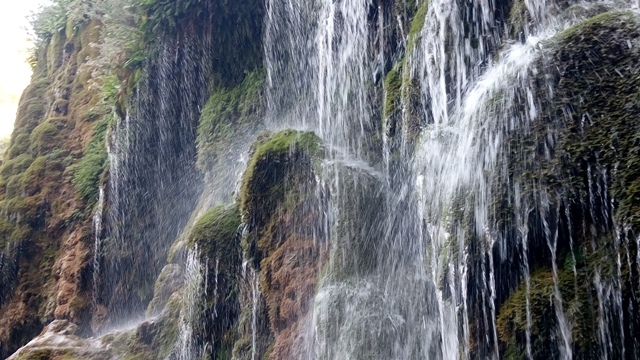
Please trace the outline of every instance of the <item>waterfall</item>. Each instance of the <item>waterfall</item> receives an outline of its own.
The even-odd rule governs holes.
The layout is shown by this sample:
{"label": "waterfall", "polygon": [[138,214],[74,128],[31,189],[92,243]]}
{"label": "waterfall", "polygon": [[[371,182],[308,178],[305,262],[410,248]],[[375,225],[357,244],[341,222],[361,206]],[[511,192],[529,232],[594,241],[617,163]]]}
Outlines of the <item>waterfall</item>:
{"label": "waterfall", "polygon": [[[95,0],[99,8],[74,20],[70,8],[77,2],[58,0],[53,5],[68,12],[66,31],[53,31],[34,54],[38,100],[26,91],[16,129],[0,173],[0,293],[0,351],[11,353],[51,321],[57,319],[9,359],[23,356],[194,359],[302,359],[306,360],[637,359],[640,355],[640,215],[640,92],[640,2],[636,0],[187,0],[181,1],[130,0],[121,26],[109,25],[123,1]],[[95,142],[110,120],[106,141],[108,168]],[[59,142],[48,155],[41,145],[48,141]],[[44,26],[52,15],[45,11],[35,25]],[[85,181],[96,191],[96,199],[83,190]],[[93,125],[108,107],[113,112]]]}
{"label": "waterfall", "polygon": [[103,262],[102,302],[111,310],[110,321],[115,322],[131,316],[141,315],[153,295],[154,282],[164,263],[170,246],[182,231],[196,205],[202,186],[201,177],[196,168],[196,127],[207,93],[207,78],[209,69],[207,40],[191,34],[179,33],[151,46],[156,47],[156,55],[145,64],[145,72],[135,93],[131,95],[126,114],[116,120],[109,148],[110,171],[109,186],[109,204],[106,217]]}
{"label": "waterfall", "polygon": [[[313,334],[315,346],[307,356],[315,359],[386,358],[403,359],[418,358],[465,359],[473,357],[498,359],[501,355],[496,321],[505,289],[524,283],[526,303],[526,356],[533,359],[531,290],[531,214],[539,214],[545,225],[544,241],[552,258],[553,298],[559,358],[573,359],[572,318],[559,289],[558,246],[559,218],[566,217],[565,227],[574,228],[572,214],[555,199],[546,201],[543,194],[531,200],[524,190],[533,184],[508,184],[517,231],[515,243],[500,232],[495,211],[497,177],[508,177],[509,138],[515,133],[528,135],[544,110],[545,100],[540,95],[539,73],[549,38],[582,19],[581,15],[563,16],[553,1],[524,1],[530,21],[525,24],[521,41],[507,40],[508,34],[500,24],[504,3],[497,1],[466,2],[442,0],[431,1],[415,45],[406,48],[404,76],[417,82],[425,121],[413,156],[409,150],[400,154],[401,167],[390,166],[391,142],[373,120],[379,113],[376,94],[368,91],[376,82],[376,71],[395,59],[385,58],[385,50],[375,50],[376,39],[384,38],[384,26],[372,25],[376,16],[383,17],[384,6],[372,1],[267,1],[265,47],[268,76],[269,123],[272,128],[301,128],[314,130],[332,149],[322,172],[332,191],[332,210],[336,212],[329,269],[322,280],[314,303]],[[598,281],[602,347],[606,356],[612,318],[607,309],[623,309],[615,289],[608,290]],[[569,239],[575,280],[577,275],[573,238]],[[504,274],[508,261],[516,265],[513,273]],[[403,117],[409,117],[409,105],[403,100]],[[386,173],[375,162],[384,157]],[[460,214],[473,225],[469,226],[460,223]],[[385,138],[384,148],[372,138]],[[547,157],[553,151],[552,144],[546,150]]]}

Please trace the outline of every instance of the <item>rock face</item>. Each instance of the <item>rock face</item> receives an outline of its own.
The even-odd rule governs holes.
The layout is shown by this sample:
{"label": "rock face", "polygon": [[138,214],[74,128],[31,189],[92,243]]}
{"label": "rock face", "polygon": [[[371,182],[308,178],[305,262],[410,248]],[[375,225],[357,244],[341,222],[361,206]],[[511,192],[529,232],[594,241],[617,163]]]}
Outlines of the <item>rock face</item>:
{"label": "rock face", "polygon": [[[88,81],[90,69],[82,65],[96,56],[89,45],[100,37],[100,23],[90,20],[74,31],[57,30],[38,51],[32,82],[22,96],[13,134],[1,168],[0,193],[2,213],[2,236],[0,240],[0,325],[0,357],[4,358],[41,331],[43,326],[55,319],[67,319],[80,325],[81,332],[87,332],[90,317],[92,240],[90,232],[91,216],[100,175],[104,170],[106,156],[87,160],[85,156],[94,137],[104,139],[104,119],[108,112],[101,105],[101,95]],[[82,188],[92,193],[83,197]]]}

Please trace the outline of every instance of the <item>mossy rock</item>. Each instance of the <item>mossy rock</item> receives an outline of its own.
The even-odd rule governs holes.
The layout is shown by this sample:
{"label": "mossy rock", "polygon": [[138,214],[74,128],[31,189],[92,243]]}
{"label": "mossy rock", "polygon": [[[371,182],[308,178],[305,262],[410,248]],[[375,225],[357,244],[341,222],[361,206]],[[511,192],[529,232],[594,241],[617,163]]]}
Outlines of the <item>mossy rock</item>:
{"label": "mossy rock", "polygon": [[183,285],[184,281],[182,268],[176,264],[167,264],[162,270],[156,281],[154,289],[154,296],[147,309],[147,314],[151,316],[160,312],[166,305],[171,295],[178,291]]}
{"label": "mossy rock", "polygon": [[30,154],[21,154],[4,162],[2,167],[0,170],[0,175],[4,177],[8,177],[12,175],[17,175],[22,173],[27,170],[30,166],[34,159]]}
{"label": "mossy rock", "polygon": [[383,114],[384,119],[390,118],[396,111],[399,106],[400,106],[402,89],[402,74],[403,68],[401,63],[387,73],[384,84],[385,94],[385,100]]}
{"label": "mossy rock", "polygon": [[[632,349],[633,329],[637,328],[636,273],[635,260],[616,268],[617,256],[635,259],[637,249],[620,249],[619,254],[614,250],[618,241],[634,243],[640,228],[640,124],[637,120],[640,112],[640,69],[636,64],[639,55],[640,17],[633,12],[613,11],[594,16],[563,31],[547,42],[532,83],[539,101],[545,104],[538,117],[529,125],[510,134],[505,158],[510,167],[508,173],[499,175],[494,181],[505,187],[495,192],[496,223],[506,238],[514,238],[518,232],[513,205],[516,201],[510,184],[521,184],[517,201],[535,206],[528,216],[529,266],[534,270],[531,276],[530,302],[532,321],[531,336],[535,359],[559,357],[559,338],[553,298],[553,276],[551,272],[550,253],[543,224],[557,229],[557,257],[566,261],[558,264],[558,287],[562,296],[565,315],[572,325],[573,353],[576,358],[602,358],[599,335],[598,305],[606,307],[611,305],[598,304],[596,278],[604,284],[620,283],[620,320],[625,330],[609,325],[607,331],[612,334],[611,356],[622,358],[623,349]],[[524,280],[519,277],[511,279],[517,283],[498,283],[496,287],[509,295],[499,307],[498,330],[503,356],[514,359],[525,357],[526,299]],[[523,260],[514,257],[512,266]],[[508,271],[506,266],[498,272]],[[575,265],[577,276],[572,273]]]}
{"label": "mossy rock", "polygon": [[68,127],[68,120],[65,118],[51,118],[36,127],[30,135],[30,142],[31,144],[30,149],[33,153],[45,155],[59,147],[60,147],[63,142],[64,129]]}
{"label": "mossy rock", "polygon": [[615,216],[619,223],[632,225],[636,229],[640,229],[640,156],[639,123],[636,116],[640,111],[640,69],[636,65],[636,60],[640,55],[638,40],[640,36],[640,18],[636,13],[616,11],[595,16],[557,35],[553,42],[552,60],[558,68],[560,76],[556,90],[556,117],[569,108],[572,114],[559,140],[558,148],[566,152],[566,162],[575,170],[570,176],[577,185],[581,183],[584,190],[589,180],[588,168],[602,163],[612,175],[611,196],[619,202]]}
{"label": "mossy rock", "polygon": [[35,75],[23,93],[19,105],[14,126],[14,133],[12,136],[12,147],[16,140],[17,136],[21,134],[28,134],[42,121],[46,111],[45,104],[45,95],[51,82],[46,76],[40,75]]}
{"label": "mossy rock", "polygon": [[429,0],[422,0],[422,3],[418,5],[417,9],[411,21],[409,29],[408,36],[407,53],[410,53],[414,50],[416,42],[419,41],[421,32],[422,32],[426,19],[427,11],[428,13]]}
{"label": "mossy rock", "polygon": [[[286,194],[295,195],[297,189],[304,181],[308,181],[309,172],[313,170],[313,161],[323,158],[324,149],[319,138],[311,132],[303,132],[292,130],[285,130],[274,134],[265,134],[256,141],[246,170],[243,176],[240,195],[240,210],[249,232],[257,231],[259,232],[268,231],[265,226],[273,215],[279,205],[285,204]],[[247,250],[257,266],[271,246],[259,246],[256,241],[250,241]],[[257,238],[263,238],[260,233],[256,233]],[[292,205],[296,201],[289,201]]]}
{"label": "mossy rock", "polygon": [[[615,281],[617,275],[614,264],[616,255],[611,251],[600,251],[587,257],[580,252],[565,256],[564,266],[558,269],[558,281],[557,286],[563,301],[564,315],[571,325],[573,344],[573,353],[576,358],[599,358],[598,335],[599,330],[597,291],[592,285],[594,273],[598,272],[603,282]],[[560,352],[557,340],[559,333],[556,310],[554,306],[555,288],[552,270],[548,268],[541,268],[531,274],[528,298],[530,308],[531,328],[531,343],[533,359],[557,358]],[[506,359],[525,359],[527,319],[527,295],[525,280],[519,286],[500,308],[497,318],[497,330]],[[622,347],[621,343],[615,345]]]}
{"label": "mossy rock", "polygon": [[8,154],[9,158],[14,158],[18,156],[27,152],[30,146],[30,142],[29,135],[24,133],[21,133],[16,136],[12,143]]}
{"label": "mossy rock", "polygon": [[526,6],[525,0],[514,0],[511,6],[509,16],[508,23],[510,30],[512,36],[517,36],[523,32],[527,28],[529,23],[531,19],[529,12]]}
{"label": "mossy rock", "polygon": [[189,247],[193,248],[198,245],[198,250],[203,256],[216,255],[226,257],[232,255],[235,250],[238,246],[237,241],[239,228],[241,221],[239,212],[237,206],[218,206],[207,211],[195,224],[189,238]]}
{"label": "mossy rock", "polygon": [[118,359],[131,360],[156,359],[163,359],[170,358],[173,352],[179,335],[180,314],[182,299],[182,295],[176,291],[169,299],[162,313],[154,319],[146,321],[140,324],[134,329],[129,331],[106,335],[100,338],[102,344],[112,351]]}

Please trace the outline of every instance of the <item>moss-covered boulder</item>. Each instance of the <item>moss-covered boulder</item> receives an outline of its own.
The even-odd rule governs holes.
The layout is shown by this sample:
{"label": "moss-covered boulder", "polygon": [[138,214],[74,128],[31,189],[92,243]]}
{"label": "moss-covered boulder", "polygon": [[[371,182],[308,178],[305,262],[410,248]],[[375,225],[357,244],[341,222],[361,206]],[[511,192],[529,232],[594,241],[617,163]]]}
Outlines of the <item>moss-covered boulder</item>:
{"label": "moss-covered boulder", "polygon": [[250,233],[254,235],[248,245],[247,251],[257,268],[264,255],[279,245],[271,243],[272,239],[261,235],[269,231],[266,225],[274,216],[278,207],[285,205],[293,205],[299,192],[298,187],[311,179],[312,170],[312,158],[321,156],[323,151],[319,138],[310,132],[302,132],[291,130],[286,130],[273,134],[263,134],[254,145],[251,157],[242,179],[241,191],[239,196],[241,213]]}
{"label": "moss-covered boulder", "polygon": [[[250,160],[242,180],[240,207],[246,227],[246,233],[243,244],[246,258],[250,259],[253,266],[259,273],[259,286],[265,306],[263,315],[267,316],[273,342],[270,348],[261,350],[261,356],[271,359],[300,358],[305,350],[303,326],[310,320],[310,308],[328,246],[328,194],[316,176],[324,150],[320,141],[313,133],[285,130],[280,132],[261,136],[254,145]],[[245,337],[241,337],[235,348],[242,349]],[[243,313],[251,310],[243,307]]]}

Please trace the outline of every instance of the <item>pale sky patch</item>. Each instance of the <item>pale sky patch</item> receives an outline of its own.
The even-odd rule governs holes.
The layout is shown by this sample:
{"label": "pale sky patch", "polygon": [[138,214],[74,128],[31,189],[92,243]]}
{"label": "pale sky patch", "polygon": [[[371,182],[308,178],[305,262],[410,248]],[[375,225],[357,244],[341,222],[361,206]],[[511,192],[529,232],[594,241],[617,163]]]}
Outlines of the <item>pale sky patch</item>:
{"label": "pale sky patch", "polygon": [[8,136],[12,131],[19,99],[24,88],[28,85],[31,75],[31,69],[26,61],[29,56],[29,50],[31,46],[27,30],[29,23],[27,18],[41,6],[50,2],[46,0],[21,0],[17,1],[4,1],[0,8],[0,47],[3,51],[0,57],[0,138]]}

